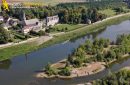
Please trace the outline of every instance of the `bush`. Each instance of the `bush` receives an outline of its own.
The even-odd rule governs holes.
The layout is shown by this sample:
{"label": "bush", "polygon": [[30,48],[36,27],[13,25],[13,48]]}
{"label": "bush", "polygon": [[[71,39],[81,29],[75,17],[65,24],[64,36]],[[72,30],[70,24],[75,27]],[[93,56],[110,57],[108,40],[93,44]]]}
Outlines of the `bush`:
{"label": "bush", "polygon": [[8,31],[1,27],[0,28],[0,44],[4,44],[9,42],[10,39],[11,41],[11,35]]}
{"label": "bush", "polygon": [[69,67],[66,67],[62,69],[59,73],[60,75],[65,76],[70,76],[71,74],[71,72],[69,71],[71,71]]}
{"label": "bush", "polygon": [[45,35],[45,31],[40,30],[38,33],[39,36],[41,36]]}
{"label": "bush", "polygon": [[45,66],[45,71],[49,76],[54,75],[58,74],[57,73],[57,69],[56,69],[50,66],[52,65],[49,63]]}

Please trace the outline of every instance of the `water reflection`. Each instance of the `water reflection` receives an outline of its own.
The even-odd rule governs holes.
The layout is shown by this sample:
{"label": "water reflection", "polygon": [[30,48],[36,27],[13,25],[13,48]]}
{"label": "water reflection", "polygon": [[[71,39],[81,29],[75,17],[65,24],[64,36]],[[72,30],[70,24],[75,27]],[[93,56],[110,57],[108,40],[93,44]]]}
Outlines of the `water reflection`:
{"label": "water reflection", "polygon": [[10,61],[12,60],[7,59],[9,60],[1,61],[0,64],[0,69],[7,70],[10,68],[12,62]]}

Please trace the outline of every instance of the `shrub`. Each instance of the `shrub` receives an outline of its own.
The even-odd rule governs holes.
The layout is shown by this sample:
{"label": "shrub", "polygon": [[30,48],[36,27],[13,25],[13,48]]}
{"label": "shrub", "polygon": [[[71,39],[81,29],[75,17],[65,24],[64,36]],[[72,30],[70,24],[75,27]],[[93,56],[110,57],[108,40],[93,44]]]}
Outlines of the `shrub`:
{"label": "shrub", "polygon": [[71,71],[69,67],[66,67],[62,69],[59,73],[60,75],[65,76],[70,76],[71,75]]}
{"label": "shrub", "polygon": [[38,33],[39,36],[41,36],[45,35],[45,31],[40,30]]}

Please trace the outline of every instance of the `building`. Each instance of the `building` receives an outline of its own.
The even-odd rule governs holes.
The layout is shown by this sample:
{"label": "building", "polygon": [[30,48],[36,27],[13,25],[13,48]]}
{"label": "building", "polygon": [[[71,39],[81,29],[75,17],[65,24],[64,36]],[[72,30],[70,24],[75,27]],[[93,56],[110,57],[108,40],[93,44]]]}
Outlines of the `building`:
{"label": "building", "polygon": [[34,18],[36,19],[32,19],[26,20],[25,13],[23,19],[22,24],[23,26],[22,31],[25,35],[26,34],[28,33],[32,30],[36,32],[40,31],[42,28],[42,22],[38,20],[40,19]]}
{"label": "building", "polygon": [[56,16],[51,16],[46,18],[46,26],[53,26],[59,22],[59,18],[58,15],[54,15]]}
{"label": "building", "polygon": [[26,34],[32,30],[36,32],[40,31],[42,28],[42,24],[36,17],[35,19],[25,20],[24,21],[23,25],[24,27],[23,26],[22,31],[25,35]]}
{"label": "building", "polygon": [[16,26],[19,22],[19,20],[17,19],[13,19],[13,18],[9,20],[9,24],[12,26]]}
{"label": "building", "polygon": [[53,26],[59,22],[59,18],[58,15],[52,16],[46,18],[41,21],[38,19],[37,18],[33,19],[26,20],[26,18],[25,13],[23,14],[22,25],[23,25],[22,32],[25,34],[29,33],[31,30],[37,32],[41,30],[42,30],[46,31],[44,30],[50,26]]}
{"label": "building", "polygon": [[13,26],[16,26],[19,22],[19,20],[18,19],[14,19],[9,17],[9,18],[1,20],[3,19],[1,18],[0,20],[3,21],[5,23],[2,23],[2,27],[5,29],[7,29],[7,30]]}

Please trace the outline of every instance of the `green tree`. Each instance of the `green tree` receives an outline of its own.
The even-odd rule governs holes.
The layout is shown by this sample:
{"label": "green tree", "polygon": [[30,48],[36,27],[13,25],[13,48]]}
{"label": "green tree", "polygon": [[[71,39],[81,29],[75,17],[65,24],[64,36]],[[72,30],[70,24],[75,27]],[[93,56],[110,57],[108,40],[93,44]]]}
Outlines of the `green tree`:
{"label": "green tree", "polygon": [[55,68],[51,67],[51,64],[49,62],[45,67],[45,71],[49,76],[54,75],[58,74],[57,73],[57,70]]}
{"label": "green tree", "polygon": [[8,42],[12,39],[11,38],[9,31],[8,31],[5,29],[1,27],[0,28],[0,44],[3,44]]}
{"label": "green tree", "polygon": [[60,75],[65,76],[70,76],[71,74],[71,69],[68,67],[66,67],[62,69],[59,73]]}

